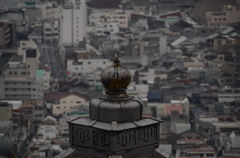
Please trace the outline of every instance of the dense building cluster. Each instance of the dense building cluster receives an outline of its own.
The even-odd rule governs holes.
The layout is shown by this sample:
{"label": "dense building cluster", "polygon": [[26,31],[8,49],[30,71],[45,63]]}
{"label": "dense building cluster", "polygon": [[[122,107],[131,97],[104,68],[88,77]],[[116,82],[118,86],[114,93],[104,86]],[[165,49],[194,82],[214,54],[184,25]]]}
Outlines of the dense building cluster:
{"label": "dense building cluster", "polygon": [[143,105],[142,116],[148,118],[152,117],[164,121],[160,124],[159,137],[159,146],[155,151],[163,157],[190,158],[240,158],[240,0],[78,0],[31,0],[23,2],[12,0],[8,2],[0,0],[0,156],[26,158],[52,158],[67,151],[74,150],[69,142],[69,130],[68,121],[81,117],[88,117],[90,100],[105,95],[106,89],[101,81],[101,74],[107,67],[111,66],[116,57],[121,61],[121,65],[129,71],[132,79],[126,91],[128,95],[140,100]]}

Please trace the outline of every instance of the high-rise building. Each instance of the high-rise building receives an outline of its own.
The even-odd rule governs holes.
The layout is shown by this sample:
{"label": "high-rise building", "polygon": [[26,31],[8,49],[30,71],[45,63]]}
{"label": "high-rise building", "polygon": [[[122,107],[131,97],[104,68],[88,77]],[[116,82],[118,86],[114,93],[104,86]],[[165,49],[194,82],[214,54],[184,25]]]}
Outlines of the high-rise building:
{"label": "high-rise building", "polygon": [[62,48],[66,46],[78,46],[79,42],[84,40],[84,39],[86,35],[86,21],[87,23],[86,7],[85,0],[70,0],[67,4],[63,5],[60,6],[60,47]]}

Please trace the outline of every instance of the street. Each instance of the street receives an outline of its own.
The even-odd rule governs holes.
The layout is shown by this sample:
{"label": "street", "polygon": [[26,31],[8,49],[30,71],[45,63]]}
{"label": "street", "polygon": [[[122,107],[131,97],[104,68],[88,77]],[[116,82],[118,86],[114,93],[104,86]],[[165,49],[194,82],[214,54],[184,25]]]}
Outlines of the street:
{"label": "street", "polygon": [[39,51],[40,49],[40,68],[45,69],[47,68],[45,67],[50,67],[51,74],[51,78],[55,80],[64,80],[65,75],[65,71],[63,69],[63,63],[60,55],[58,51],[58,48],[49,46],[47,45],[41,45]]}

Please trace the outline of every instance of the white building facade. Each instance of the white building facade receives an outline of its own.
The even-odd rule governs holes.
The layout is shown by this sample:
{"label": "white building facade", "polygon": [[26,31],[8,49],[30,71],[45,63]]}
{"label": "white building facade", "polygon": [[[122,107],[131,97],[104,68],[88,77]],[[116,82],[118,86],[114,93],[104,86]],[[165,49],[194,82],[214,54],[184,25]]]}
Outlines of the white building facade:
{"label": "white building facade", "polygon": [[71,75],[73,74],[84,73],[84,74],[92,72],[98,68],[100,68],[104,69],[108,66],[109,66],[111,62],[110,61],[109,59],[84,59],[82,60],[77,61],[71,60],[67,60],[67,71],[69,71]]}
{"label": "white building facade", "polygon": [[60,44],[62,47],[67,46],[77,46],[81,40],[82,42],[86,36],[86,21],[87,23],[86,16],[86,7],[85,0],[71,0],[70,2],[65,5],[61,6],[60,7]]}

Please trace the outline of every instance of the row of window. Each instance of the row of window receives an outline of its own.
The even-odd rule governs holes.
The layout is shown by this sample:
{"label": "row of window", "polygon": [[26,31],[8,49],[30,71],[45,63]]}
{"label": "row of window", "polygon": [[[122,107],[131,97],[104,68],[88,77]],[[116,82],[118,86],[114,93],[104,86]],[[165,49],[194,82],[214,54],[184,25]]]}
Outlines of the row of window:
{"label": "row of window", "polygon": [[[76,104],[80,104],[82,102],[80,101],[76,101]],[[67,103],[67,101],[62,101],[62,103]],[[73,103],[73,101],[70,102]]]}
{"label": "row of window", "polygon": [[41,114],[36,114],[33,116],[38,117],[43,117],[43,115]]}
{"label": "row of window", "polygon": [[[114,19],[126,19],[126,17],[124,16],[121,16],[117,17],[112,17]],[[106,19],[111,19],[111,17],[106,17],[108,18]]]}
{"label": "row of window", "polygon": [[225,21],[227,19],[225,18],[221,19],[223,18],[216,19],[218,18],[215,18],[214,21],[218,21],[216,20],[221,21],[221,20]]}
{"label": "row of window", "polygon": [[240,96],[220,96],[217,98],[240,98]]}
{"label": "row of window", "polygon": [[[18,75],[17,71],[11,72],[13,71],[9,71],[9,75]],[[24,71],[20,73],[22,74],[20,75],[26,75],[26,72]],[[31,72],[28,72],[28,76],[30,73]]]}

